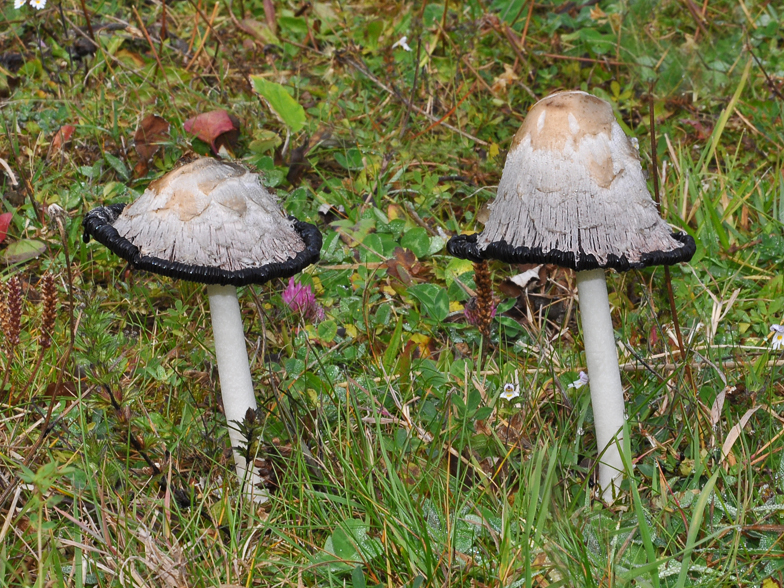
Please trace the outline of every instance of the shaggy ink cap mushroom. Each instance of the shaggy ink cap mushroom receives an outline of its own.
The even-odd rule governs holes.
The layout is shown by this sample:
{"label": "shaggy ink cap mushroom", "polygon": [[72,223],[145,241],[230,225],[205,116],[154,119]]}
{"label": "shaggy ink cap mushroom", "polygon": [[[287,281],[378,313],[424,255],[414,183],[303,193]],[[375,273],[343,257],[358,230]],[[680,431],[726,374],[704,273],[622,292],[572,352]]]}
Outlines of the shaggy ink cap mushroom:
{"label": "shaggy ink cap mushroom", "polygon": [[534,105],[513,140],[494,202],[490,206],[490,217],[481,234],[456,236],[448,242],[448,250],[452,255],[472,260],[495,259],[511,263],[549,263],[579,271],[601,268],[611,268],[622,271],[656,265],[670,265],[691,259],[696,249],[694,238],[684,233],[674,233],[660,216],[647,188],[637,151],[616,121],[610,103],[584,92],[564,92],[549,96]]}
{"label": "shaggy ink cap mushroom", "polygon": [[289,277],[318,260],[322,241],[321,234],[315,226],[285,216],[273,195],[261,185],[259,176],[238,165],[202,158],[173,170],[151,184],[141,197],[127,207],[121,204],[98,208],[89,212],[83,222],[86,243],[91,236],[137,268],[175,278],[207,284],[222,398],[238,476],[249,485],[245,488],[254,499],[260,477],[237,449],[247,441],[233,423],[243,421],[248,409],[255,410],[256,405],[236,287],[249,284],[260,284],[275,278]]}
{"label": "shaggy ink cap mushroom", "polygon": [[142,196],[130,205],[118,204],[97,208],[89,212],[83,221],[85,243],[92,237],[137,268],[169,277],[208,284],[239,286],[264,283],[274,278],[290,277],[318,260],[322,241],[321,234],[315,226],[284,215],[276,200],[261,184],[258,176],[238,165],[202,157],[176,169],[150,184]]}
{"label": "shaggy ink cap mushroom", "polygon": [[693,238],[685,233],[673,232],[659,214],[647,188],[637,151],[618,124],[609,103],[587,93],[577,91],[554,94],[534,104],[514,138],[486,227],[480,234],[455,236],[446,244],[450,254],[475,261],[495,259],[511,263],[549,263],[576,270],[581,320],[599,454],[599,483],[604,501],[612,502],[619,487],[624,467],[621,451],[623,426],[625,419],[624,400],[605,278],[604,269],[626,270],[654,265],[669,265],[690,260],[697,249]]}

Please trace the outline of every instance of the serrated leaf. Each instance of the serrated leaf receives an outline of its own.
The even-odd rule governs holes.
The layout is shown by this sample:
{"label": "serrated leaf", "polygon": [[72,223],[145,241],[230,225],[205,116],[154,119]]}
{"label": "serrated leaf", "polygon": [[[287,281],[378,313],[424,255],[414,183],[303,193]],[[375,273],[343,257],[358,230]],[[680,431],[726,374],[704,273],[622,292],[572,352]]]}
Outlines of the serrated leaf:
{"label": "serrated leaf", "polygon": [[303,108],[287,91],[284,86],[267,80],[257,75],[249,76],[254,89],[266,102],[278,117],[295,133],[299,131],[304,127],[306,120],[306,114]]}

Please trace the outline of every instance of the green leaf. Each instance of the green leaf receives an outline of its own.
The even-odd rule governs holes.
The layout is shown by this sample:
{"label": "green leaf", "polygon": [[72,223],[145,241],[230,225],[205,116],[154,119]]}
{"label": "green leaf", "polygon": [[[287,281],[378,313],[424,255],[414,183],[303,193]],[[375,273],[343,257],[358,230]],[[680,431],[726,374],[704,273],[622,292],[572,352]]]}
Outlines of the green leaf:
{"label": "green leaf", "polygon": [[277,22],[281,29],[304,35],[308,33],[308,26],[306,20],[300,17],[282,15],[277,18]]}
{"label": "green leaf", "polygon": [[282,139],[278,135],[278,134],[270,130],[262,130],[254,134],[254,138],[248,146],[251,151],[257,154],[262,154],[273,150],[282,143]]}
{"label": "green leaf", "polygon": [[341,152],[337,152],[333,155],[338,164],[348,170],[360,170],[364,168],[364,165],[362,159],[362,154],[357,148],[350,148],[345,153]]}
{"label": "green leaf", "polygon": [[485,406],[486,407],[481,407],[477,410],[473,416],[474,419],[479,420],[484,420],[488,418],[493,411],[493,407],[489,407]]}
{"label": "green leaf", "polygon": [[299,131],[304,127],[306,119],[306,114],[303,108],[289,93],[284,86],[267,80],[257,75],[251,75],[250,78],[254,89],[266,102],[274,113],[295,133]]}
{"label": "green leaf", "polygon": [[265,187],[273,188],[281,184],[285,178],[285,174],[283,170],[277,169],[273,169],[268,171],[267,171],[262,175],[261,180]]}
{"label": "green leaf", "polygon": [[721,470],[717,470],[704,486],[699,496],[694,508],[694,512],[690,523],[680,572],[676,586],[680,588],[684,587],[688,578],[688,573],[691,566],[691,556],[696,543],[704,514],[705,509]]}
{"label": "green leaf", "polygon": [[430,239],[426,230],[421,227],[415,227],[404,234],[400,242],[401,246],[410,250],[415,254],[418,259],[422,259],[428,255],[430,250]]}
{"label": "green leaf", "polygon": [[395,328],[383,357],[383,364],[388,373],[398,358],[398,354],[401,344],[402,335],[403,317],[399,317]]}
{"label": "green leaf", "polygon": [[457,258],[451,258],[444,271],[444,278],[447,286],[451,286],[455,279],[469,272],[473,271],[473,261]]}
{"label": "green leaf", "polygon": [[113,155],[109,153],[104,153],[104,158],[107,162],[118,174],[123,180],[127,181],[130,177],[130,173],[126,165],[120,159]]}
{"label": "green leaf", "polygon": [[439,322],[444,321],[449,313],[449,301],[447,293],[444,289],[433,284],[418,284],[408,288],[408,293],[419,301],[423,310],[432,318]]}
{"label": "green leaf", "polygon": [[446,240],[438,235],[430,237],[429,242],[429,246],[427,256],[431,256],[442,251],[446,244]]}
{"label": "green leaf", "polygon": [[[343,562],[353,562],[360,563],[371,560],[383,554],[383,548],[379,540],[368,536],[369,526],[362,521],[355,519],[347,519],[335,528],[331,536],[325,541],[324,548],[326,554],[322,554],[317,560],[326,561],[334,561],[330,567],[332,571],[348,571],[355,568]],[[335,561],[323,555],[327,554],[337,557],[340,561]]]}
{"label": "green leaf", "polygon": [[334,320],[327,320],[322,322],[318,325],[317,332],[319,338],[326,343],[332,342],[337,334],[337,326]]}
{"label": "green leaf", "polygon": [[46,251],[46,245],[41,241],[33,239],[23,239],[12,243],[3,251],[2,260],[3,264],[10,265],[25,262],[38,257]]}
{"label": "green leaf", "polygon": [[366,581],[364,573],[361,566],[356,566],[352,572],[352,588],[366,588]]}

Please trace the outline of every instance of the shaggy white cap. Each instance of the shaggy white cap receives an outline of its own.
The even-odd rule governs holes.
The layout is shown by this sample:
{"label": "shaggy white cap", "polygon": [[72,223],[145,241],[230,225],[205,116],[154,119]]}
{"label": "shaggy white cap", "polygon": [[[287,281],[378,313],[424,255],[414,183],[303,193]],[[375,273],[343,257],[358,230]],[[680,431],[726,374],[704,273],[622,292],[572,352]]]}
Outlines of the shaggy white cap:
{"label": "shaggy white cap", "polygon": [[637,152],[615,119],[611,105],[605,101],[584,92],[574,91],[551,95],[534,105],[513,140],[489,219],[476,244],[481,252],[492,242],[504,241],[511,246],[578,254],[593,255],[601,267],[606,264],[609,256],[624,257],[632,264],[638,263],[643,253],[676,251],[683,245],[673,238],[669,226],[661,218],[647,188]]}

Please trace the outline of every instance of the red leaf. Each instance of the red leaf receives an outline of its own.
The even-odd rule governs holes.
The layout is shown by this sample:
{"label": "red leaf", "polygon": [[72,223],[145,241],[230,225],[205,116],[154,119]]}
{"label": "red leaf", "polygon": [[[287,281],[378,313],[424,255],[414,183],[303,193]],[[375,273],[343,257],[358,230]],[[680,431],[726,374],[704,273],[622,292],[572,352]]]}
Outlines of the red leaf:
{"label": "red leaf", "polygon": [[60,128],[52,139],[51,148],[51,153],[55,154],[65,146],[71,138],[76,128],[74,125],[66,124]]}
{"label": "red leaf", "polygon": [[140,160],[145,162],[150,160],[161,147],[160,143],[164,142],[169,136],[170,123],[158,115],[150,114],[143,119],[134,136],[135,148]]}
{"label": "red leaf", "polygon": [[704,125],[703,123],[697,120],[687,119],[681,119],[680,123],[681,122],[686,124],[692,127],[697,134],[698,140],[705,140],[711,135],[713,131],[713,127]]}
{"label": "red leaf", "polygon": [[217,110],[198,115],[185,121],[184,126],[185,131],[195,135],[201,140],[210,144],[214,153],[218,153],[221,145],[228,147],[235,145],[239,135],[240,123],[238,119],[224,110]]}
{"label": "red leaf", "polygon": [[0,244],[4,241],[7,235],[7,231],[11,221],[13,213],[10,212],[6,213],[0,214]]}

